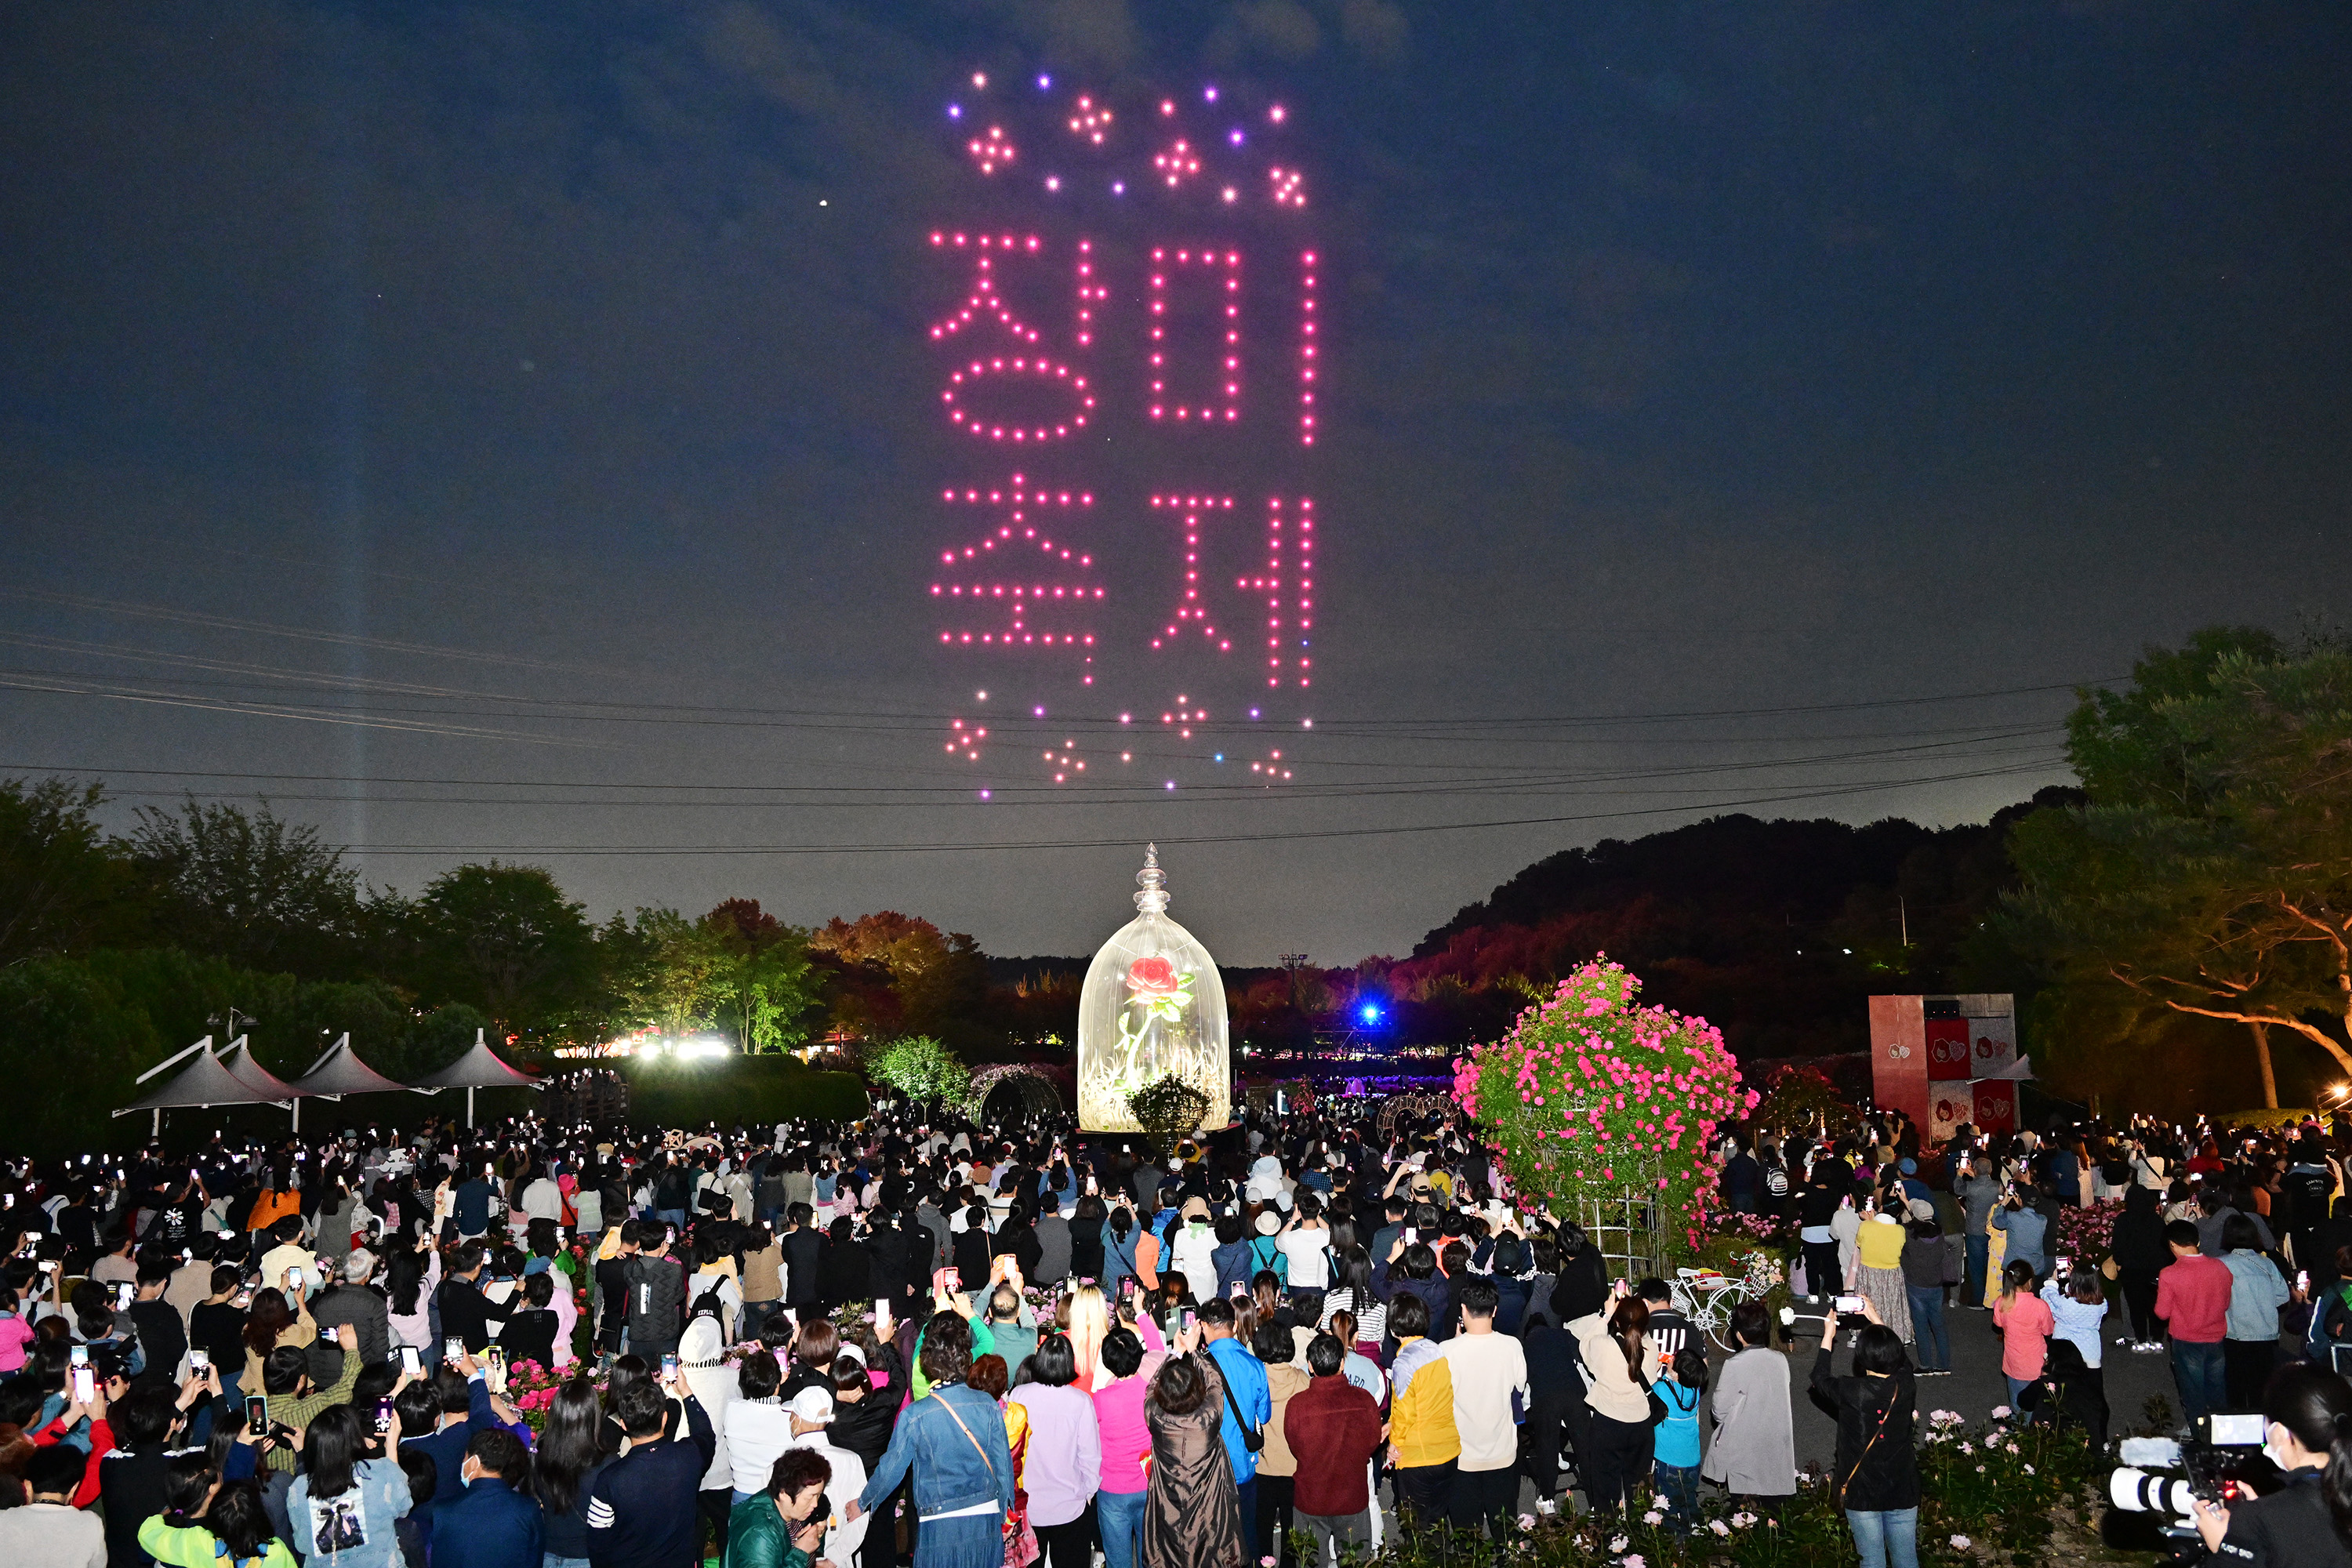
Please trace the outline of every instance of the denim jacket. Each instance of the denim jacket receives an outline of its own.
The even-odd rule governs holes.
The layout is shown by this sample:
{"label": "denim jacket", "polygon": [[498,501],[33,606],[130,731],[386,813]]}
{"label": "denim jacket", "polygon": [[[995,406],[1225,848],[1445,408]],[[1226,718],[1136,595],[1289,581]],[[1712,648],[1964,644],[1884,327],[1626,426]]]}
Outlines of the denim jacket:
{"label": "denim jacket", "polygon": [[991,1502],[1009,1510],[1014,1499],[1014,1476],[1003,1415],[993,1398],[960,1384],[933,1386],[929,1395],[909,1405],[899,1416],[887,1449],[862,1493],[861,1507],[869,1512],[891,1495],[911,1467],[915,1504],[919,1516],[927,1518]]}

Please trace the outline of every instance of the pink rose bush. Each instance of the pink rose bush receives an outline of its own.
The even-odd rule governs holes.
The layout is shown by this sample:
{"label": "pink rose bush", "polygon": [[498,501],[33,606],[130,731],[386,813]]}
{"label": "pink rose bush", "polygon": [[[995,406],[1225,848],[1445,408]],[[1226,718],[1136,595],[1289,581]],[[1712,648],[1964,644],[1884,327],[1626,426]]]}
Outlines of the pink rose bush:
{"label": "pink rose bush", "polygon": [[1696,1246],[1715,1194],[1717,1171],[1707,1149],[1719,1124],[1751,1113],[1760,1097],[1743,1087],[1739,1068],[1717,1030],[1701,1018],[1635,1005],[1640,980],[1603,955],[1576,970],[1549,999],[1526,1009],[1502,1040],[1475,1047],[1455,1063],[1454,1098],[1467,1114],[1490,1130],[1494,1147],[1518,1192],[1564,1211],[1579,1198],[1608,1199],[1631,1190],[1656,1194],[1669,1220]]}

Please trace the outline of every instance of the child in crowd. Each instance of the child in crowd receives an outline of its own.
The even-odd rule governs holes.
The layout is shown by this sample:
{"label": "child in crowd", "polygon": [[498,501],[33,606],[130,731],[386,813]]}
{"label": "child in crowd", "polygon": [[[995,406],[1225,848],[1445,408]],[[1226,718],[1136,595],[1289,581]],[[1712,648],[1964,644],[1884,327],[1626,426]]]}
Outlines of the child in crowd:
{"label": "child in crowd", "polygon": [[2026,1388],[2042,1378],[2046,1366],[2048,1340],[2056,1328],[2052,1307],[2032,1292],[2035,1273],[2032,1264],[2023,1258],[2007,1262],[2001,1276],[2001,1289],[1994,1309],[1994,1324],[2004,1335],[2002,1371],[2008,1385],[2011,1407],[2017,1406]]}
{"label": "child in crowd", "polygon": [[1656,1491],[1670,1511],[1672,1526],[1677,1534],[1688,1534],[1696,1526],[1701,1443],[1699,1413],[1707,1377],[1707,1361],[1703,1352],[1687,1346],[1676,1352],[1668,1367],[1668,1375],[1657,1381],[1653,1390],[1665,1406],[1665,1415],[1655,1429],[1654,1470]]}

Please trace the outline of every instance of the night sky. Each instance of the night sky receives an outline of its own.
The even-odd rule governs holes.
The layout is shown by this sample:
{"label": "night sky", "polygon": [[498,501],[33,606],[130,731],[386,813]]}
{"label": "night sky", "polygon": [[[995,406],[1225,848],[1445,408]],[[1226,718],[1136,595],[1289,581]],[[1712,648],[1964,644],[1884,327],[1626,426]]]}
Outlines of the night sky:
{"label": "night sky", "polygon": [[[2221,619],[2294,628],[2340,604],[2348,544],[2352,33],[2342,7],[2203,4],[1925,6],[876,0],[876,4],[10,5],[0,20],[0,770],[105,777],[117,805],[264,795],[354,849],[369,881],[413,890],[446,865],[495,853],[551,866],[592,911],[747,895],[798,922],[896,907],[1012,953],[1087,952],[1126,917],[1141,842],[1160,839],[1181,919],[1230,963],[1395,952],[1533,858],[1738,806],[1761,814],[1969,822],[2066,774],[2056,745],[2069,683],[2123,675],[2138,647]],[[1118,157],[1165,138],[1139,106],[1220,86],[1237,114],[1281,102],[1309,210],[1237,215],[1255,285],[1291,231],[1318,248],[1325,353],[1318,447],[1295,475],[1320,519],[1312,733],[1244,731],[1231,709],[1192,739],[1118,732],[1108,689],[1024,721],[1013,666],[940,650],[929,563],[954,531],[939,492],[981,472],[940,416],[941,359],[926,335],[967,282],[925,239],[1018,201],[1055,240],[1153,225],[1045,201],[1045,142],[983,184],[945,112],[979,70],[1030,120],[1083,89],[1118,105]],[[1106,489],[1152,485],[1128,398],[1078,465]],[[1166,598],[1167,566],[1124,553],[1106,634]],[[1291,344],[1250,342],[1251,419],[1280,424]],[[1235,787],[1238,760],[1277,745],[1297,766],[1279,790]],[[1086,786],[1053,785],[1040,757],[1068,737],[1097,758]],[[1144,290],[1123,273],[1104,325],[1134,355]],[[1004,742],[978,763],[942,753],[957,716]],[[1220,477],[1263,509],[1269,447]],[[1265,207],[1255,119],[1245,203]]]}

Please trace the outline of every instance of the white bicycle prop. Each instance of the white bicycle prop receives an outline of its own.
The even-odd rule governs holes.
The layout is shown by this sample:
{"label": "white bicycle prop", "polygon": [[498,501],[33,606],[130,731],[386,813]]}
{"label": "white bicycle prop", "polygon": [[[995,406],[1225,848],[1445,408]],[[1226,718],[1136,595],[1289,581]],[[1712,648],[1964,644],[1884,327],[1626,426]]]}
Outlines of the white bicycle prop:
{"label": "white bicycle prop", "polygon": [[1675,1309],[1717,1349],[1728,1352],[1735,1349],[1728,1332],[1732,1309],[1744,1302],[1763,1300],[1780,1279],[1779,1266],[1769,1254],[1760,1250],[1746,1255],[1747,1272],[1734,1277],[1712,1269],[1680,1268],[1667,1283]]}

